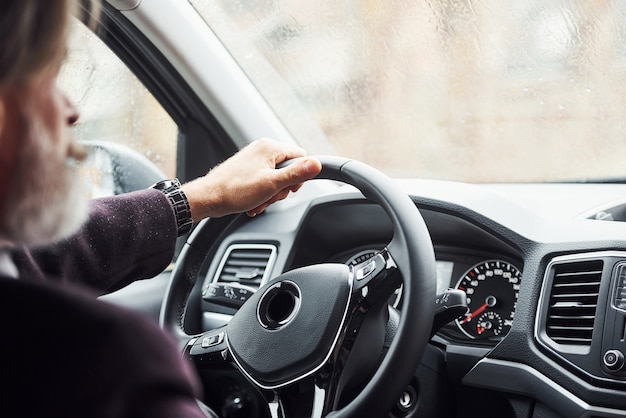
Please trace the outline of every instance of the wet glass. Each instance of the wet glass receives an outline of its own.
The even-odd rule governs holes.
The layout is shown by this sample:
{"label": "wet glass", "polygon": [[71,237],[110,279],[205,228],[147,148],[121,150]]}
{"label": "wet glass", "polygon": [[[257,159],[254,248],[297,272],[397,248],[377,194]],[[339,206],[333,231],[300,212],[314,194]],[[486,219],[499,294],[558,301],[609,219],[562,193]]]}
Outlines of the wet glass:
{"label": "wet glass", "polygon": [[[173,120],[150,93],[115,54],[95,35],[78,21],[73,21],[69,44],[68,56],[59,76],[59,85],[80,111],[80,117],[74,129],[74,134],[80,141],[90,141],[109,142],[126,146],[144,156],[163,172],[165,177],[176,177],[176,155],[178,128]],[[111,162],[104,158],[107,154],[92,155],[83,165],[83,172],[92,198],[109,194],[114,190],[113,184]],[[123,172],[115,169],[115,175],[124,176]],[[123,179],[116,179],[123,182],[128,183]]]}
{"label": "wet glass", "polygon": [[396,177],[413,177],[480,182],[521,182],[576,181],[626,178],[626,3],[618,1],[517,1],[509,0],[453,1],[315,0],[190,0],[294,135],[310,153],[333,153],[362,160]]}

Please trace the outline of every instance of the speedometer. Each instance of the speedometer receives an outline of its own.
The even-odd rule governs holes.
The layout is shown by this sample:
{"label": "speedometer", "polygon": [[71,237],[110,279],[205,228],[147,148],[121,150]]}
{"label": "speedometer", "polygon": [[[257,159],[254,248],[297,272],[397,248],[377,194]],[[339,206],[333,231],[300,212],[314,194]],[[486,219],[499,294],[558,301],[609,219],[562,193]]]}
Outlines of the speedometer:
{"label": "speedometer", "polygon": [[502,260],[488,260],[472,266],[461,278],[455,288],[466,292],[469,309],[466,315],[456,320],[456,324],[462,332],[472,339],[495,338],[500,338],[508,333],[512,325],[517,301],[521,278],[521,273],[519,269],[510,263]]}

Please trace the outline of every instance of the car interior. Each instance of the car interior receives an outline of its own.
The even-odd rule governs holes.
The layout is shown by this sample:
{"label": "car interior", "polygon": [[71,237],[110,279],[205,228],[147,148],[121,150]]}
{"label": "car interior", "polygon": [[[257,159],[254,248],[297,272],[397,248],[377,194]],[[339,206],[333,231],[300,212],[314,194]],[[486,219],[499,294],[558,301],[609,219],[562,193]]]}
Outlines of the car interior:
{"label": "car interior", "polygon": [[[530,82],[517,82],[518,95],[540,107],[538,117],[511,110],[510,117],[524,117],[519,126],[555,119],[555,142],[543,138],[539,126],[515,133],[519,148],[505,148],[512,129],[494,127],[495,138],[487,149],[473,153],[464,142],[452,144],[460,155],[451,162],[473,173],[496,158],[495,178],[476,180],[394,171],[394,162],[376,164],[388,153],[418,160],[410,164],[426,166],[440,151],[434,141],[414,133],[407,143],[393,143],[394,130],[356,145],[330,145],[325,138],[340,129],[331,123],[318,127],[309,119],[300,122],[297,109],[309,106],[322,114],[318,120],[333,121],[338,92],[327,74],[325,89],[332,94],[314,105],[285,87],[307,83],[285,77],[269,55],[262,59],[245,50],[244,33],[265,34],[259,48],[288,39],[279,47],[296,56],[316,53],[315,48],[299,50],[292,38],[312,36],[295,19],[319,18],[332,2],[318,2],[319,11],[307,2],[238,1],[106,0],[95,32],[76,21],[62,82],[84,111],[75,133],[93,150],[84,167],[93,197],[137,190],[169,176],[186,182],[204,173],[254,139],[266,137],[301,145],[323,162],[323,174],[259,216],[233,215],[199,222],[189,235],[179,238],[176,257],[164,273],[99,298],[150,316],[180,340],[181,355],[190,358],[204,385],[204,402],[222,417],[260,417],[387,416],[392,417],[605,418],[626,417],[626,186],[623,160],[626,113],[615,105],[610,116],[587,105],[570,105],[569,99],[554,99],[554,111],[549,110],[552,93],[549,76],[539,77],[547,104],[527,91]],[[614,85],[623,79],[626,11],[623,6],[570,1],[560,5],[559,13],[546,19],[549,7],[538,1],[525,6],[498,7],[508,19],[542,23],[538,37],[566,49],[565,33],[603,35],[617,51],[618,64],[607,69],[606,51],[597,42],[587,57],[597,58]],[[452,33],[464,30],[465,9],[474,9],[472,16],[496,14],[478,1],[429,4],[437,25]],[[560,177],[534,178],[543,160],[569,169]],[[563,89],[580,101],[593,94],[575,86],[579,79],[569,72]],[[283,8],[296,17],[273,26],[259,17]],[[395,10],[376,23],[400,32],[403,10]],[[595,114],[582,146],[574,133],[585,129],[574,118]],[[366,20],[391,6],[370,1],[360,18]],[[357,117],[341,128],[358,138],[364,134]],[[269,67],[267,83],[250,77],[248,68]],[[604,154],[597,176],[577,167],[589,160],[594,163]],[[461,127],[471,118],[461,109],[446,108]],[[425,75],[448,70],[424,59]],[[344,17],[329,13],[336,24],[350,26],[348,5]],[[554,49],[546,49],[547,69],[557,67]],[[409,117],[396,110],[393,125],[399,130]],[[620,102],[620,87],[599,91]],[[323,43],[323,54],[351,61]],[[528,176],[509,180],[503,166]],[[360,106],[376,107],[377,89]],[[472,57],[488,67],[478,56],[454,56],[465,66]],[[353,82],[347,95],[365,95]],[[495,34],[513,27],[502,22],[493,29]],[[430,111],[417,104],[419,116],[427,119]],[[425,89],[434,79],[419,79],[418,88]],[[453,83],[447,87],[463,96],[463,88]],[[391,68],[378,81],[397,76]],[[492,126],[475,125],[474,135]],[[509,63],[507,77],[520,69]],[[447,50],[451,43],[432,41]],[[526,157],[521,166],[514,152]]]}

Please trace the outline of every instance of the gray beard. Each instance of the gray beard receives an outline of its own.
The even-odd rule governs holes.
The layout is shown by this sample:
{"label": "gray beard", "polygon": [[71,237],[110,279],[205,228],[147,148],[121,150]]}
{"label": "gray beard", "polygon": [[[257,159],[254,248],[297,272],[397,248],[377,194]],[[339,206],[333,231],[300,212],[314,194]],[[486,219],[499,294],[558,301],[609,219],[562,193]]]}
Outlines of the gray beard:
{"label": "gray beard", "polygon": [[39,246],[51,243],[75,233],[86,220],[88,212],[88,201],[84,188],[84,184],[76,163],[68,158],[59,156],[55,140],[38,119],[24,115],[23,137],[19,139],[21,147],[16,156],[16,163],[11,185],[3,198],[3,215],[0,221],[0,236],[15,245]]}

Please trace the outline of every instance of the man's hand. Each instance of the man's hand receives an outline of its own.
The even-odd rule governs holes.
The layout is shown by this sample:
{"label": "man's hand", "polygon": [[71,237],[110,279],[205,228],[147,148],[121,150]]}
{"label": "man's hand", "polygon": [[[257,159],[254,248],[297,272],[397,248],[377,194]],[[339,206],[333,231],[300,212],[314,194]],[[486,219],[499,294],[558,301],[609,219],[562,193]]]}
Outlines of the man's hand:
{"label": "man's hand", "polygon": [[[254,216],[262,212],[271,204],[287,197],[289,193],[297,191],[304,182],[315,177],[321,170],[321,164],[317,159],[306,157],[306,152],[300,148],[265,138],[253,142],[225,161],[211,170],[204,176],[183,185],[183,189],[190,203],[192,217],[195,222],[207,217],[219,217],[233,213],[245,212],[250,216]],[[285,167],[277,169],[278,164],[294,158],[300,159]]]}

